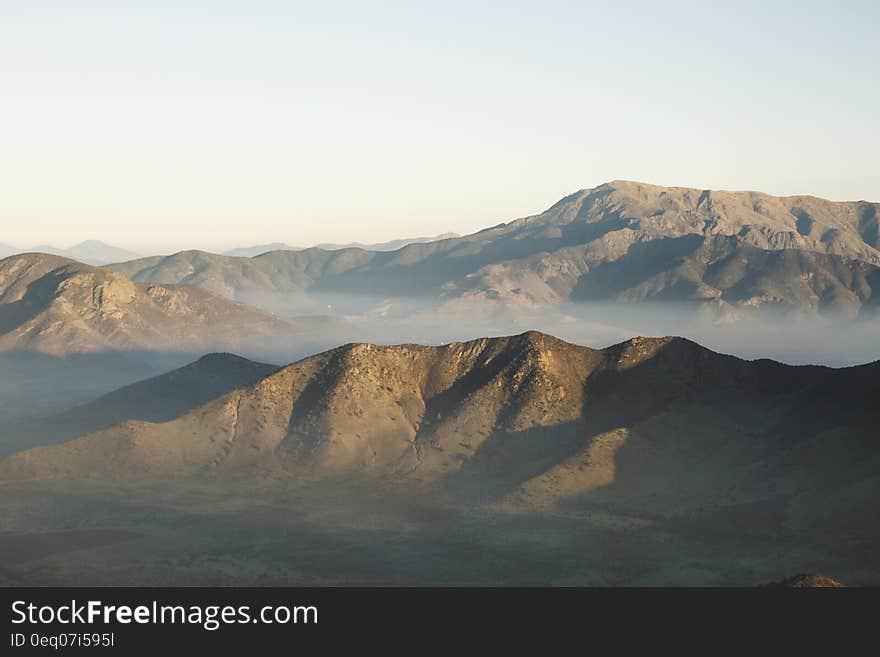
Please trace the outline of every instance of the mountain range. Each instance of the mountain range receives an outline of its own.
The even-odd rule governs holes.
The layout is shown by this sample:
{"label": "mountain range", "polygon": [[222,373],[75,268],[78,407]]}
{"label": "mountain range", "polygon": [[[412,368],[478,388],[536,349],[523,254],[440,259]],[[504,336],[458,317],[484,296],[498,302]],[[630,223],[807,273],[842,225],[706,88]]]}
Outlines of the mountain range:
{"label": "mountain range", "polygon": [[[356,248],[374,251],[394,251],[410,244],[431,242],[460,237],[457,233],[450,232],[434,236],[399,239],[378,243],[363,243],[355,242],[343,244],[325,243],[318,244],[314,247],[324,250],[337,250],[351,248]],[[304,250],[308,247],[298,247],[279,242],[233,249],[225,252],[221,255],[240,257],[254,257],[272,251],[295,251]]]}
{"label": "mountain range", "polygon": [[475,234],[408,246],[385,252],[352,248],[271,251],[251,258],[237,258],[190,251],[114,264],[110,267],[137,282],[165,284],[193,283],[232,298],[273,308],[273,300],[326,293],[472,300],[516,306],[591,300],[627,302],[676,300],[726,309],[774,308],[859,317],[876,317],[880,285],[880,233],[877,202],[834,202],[808,196],[776,197],[755,192],[732,192],[656,186],[617,180],[567,196],[541,214],[498,225]]}
{"label": "mountain range", "polygon": [[[577,346],[537,332],[432,347],[351,344],[299,361],[187,411],[184,404],[150,422],[130,406],[131,419],[64,444],[31,449],[0,460],[0,481],[52,478],[153,480],[244,475],[265,481],[353,474],[403,482],[471,502],[534,510],[614,509],[616,513],[698,518],[708,526],[732,522],[745,531],[752,526],[869,533],[880,483],[876,428],[880,417],[875,400],[880,388],[880,362],[854,368],[792,367],[769,361],[747,361],[715,353],[681,338],[636,338],[602,350]],[[160,385],[142,387],[148,396],[164,394]],[[238,360],[217,364],[240,369]]]}
{"label": "mountain range", "polygon": [[[829,573],[849,584],[878,582],[876,503],[879,498],[880,361],[852,367],[793,366],[720,354],[683,337],[625,337],[681,333],[738,355],[797,353],[795,362],[860,363],[877,357],[876,322],[880,315],[880,234],[877,204],[665,187],[617,181],[571,194],[542,213],[467,235],[390,248],[278,249],[250,256],[189,251],[98,266],[48,253],[14,253],[0,260],[0,472],[6,504],[0,506],[1,584],[493,584],[756,584],[794,573]],[[806,574],[783,582],[794,587],[834,581]],[[832,341],[847,344],[845,359],[831,359]]]}
{"label": "mountain range", "polygon": [[40,245],[25,249],[21,249],[5,244],[0,244],[0,259],[12,255],[24,253],[43,253],[65,257],[94,265],[101,265],[128,260],[139,257],[136,253],[95,240],[88,240],[65,249],[47,245]]}

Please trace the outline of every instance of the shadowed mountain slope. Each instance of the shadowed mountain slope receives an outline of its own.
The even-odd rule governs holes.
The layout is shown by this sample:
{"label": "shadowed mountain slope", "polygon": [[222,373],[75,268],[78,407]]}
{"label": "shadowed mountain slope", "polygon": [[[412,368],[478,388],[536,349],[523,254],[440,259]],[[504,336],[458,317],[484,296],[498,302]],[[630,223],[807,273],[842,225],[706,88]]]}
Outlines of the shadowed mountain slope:
{"label": "shadowed mountain slope", "polygon": [[877,204],[862,202],[833,202],[808,196],[778,197],[752,192],[732,192],[660,187],[625,181],[616,181],[570,195],[538,215],[503,224],[470,235],[423,244],[412,244],[388,253],[360,249],[277,251],[250,258],[227,258],[193,251],[111,265],[113,269],[141,282],[197,284],[233,298],[262,303],[278,295],[303,295],[306,291],[403,296],[481,297],[513,303],[541,303],[588,299],[631,301],[670,299],[748,307],[767,305],[811,311],[841,311],[851,316],[876,309],[880,279],[880,239]]}
{"label": "shadowed mountain slope", "polygon": [[[252,384],[278,370],[277,366],[255,362],[235,355],[215,353],[207,355],[195,362],[167,373],[126,386],[62,413],[46,418],[7,427],[4,431],[28,446],[58,442],[96,431],[126,420],[138,420],[152,422],[167,422],[212,399],[236,389]],[[16,451],[4,443],[0,449],[6,452]]]}

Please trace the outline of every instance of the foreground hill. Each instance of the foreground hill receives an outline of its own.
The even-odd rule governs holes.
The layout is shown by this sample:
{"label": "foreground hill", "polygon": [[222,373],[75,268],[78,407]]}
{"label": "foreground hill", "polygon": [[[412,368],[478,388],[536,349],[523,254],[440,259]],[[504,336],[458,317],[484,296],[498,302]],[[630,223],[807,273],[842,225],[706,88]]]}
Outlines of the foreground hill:
{"label": "foreground hill", "polygon": [[249,258],[230,258],[193,251],[111,265],[113,269],[141,282],[197,284],[232,298],[267,304],[275,297],[313,293],[358,293],[382,295],[468,297],[515,303],[553,303],[571,300],[685,300],[731,307],[782,307],[816,312],[829,311],[854,315],[877,312],[880,283],[880,233],[877,203],[833,202],[808,196],[778,197],[752,192],[733,192],[661,187],[625,181],[616,181],[569,195],[542,213],[457,238],[407,246],[388,253],[360,249],[276,251]]}
{"label": "foreground hill", "polygon": [[876,430],[880,417],[875,401],[880,388],[880,364],[837,370],[819,367],[791,367],[768,361],[749,362],[714,353],[682,338],[637,338],[600,351],[581,347],[534,332],[507,338],[483,339],[439,347],[348,345],[290,365],[249,386],[227,393],[167,423],[131,420],[62,445],[28,450],[0,461],[0,480],[54,477],[95,478],[170,478],[233,473],[266,481],[292,474],[315,476],[355,473],[442,489],[455,498],[522,508],[569,510],[600,508],[647,516],[700,518],[704,531],[720,531],[821,526],[828,530],[868,531],[880,488],[880,459]]}
{"label": "foreground hill", "polygon": [[26,350],[58,355],[101,352],[110,350],[143,351],[203,352],[218,348],[238,350],[256,345],[262,348],[274,342],[313,338],[312,333],[329,328],[326,321],[318,319],[284,320],[193,286],[136,284],[117,273],[56,256],[35,253],[12,256],[0,261],[0,351]]}
{"label": "foreground hill", "polygon": [[276,371],[277,366],[256,362],[230,354],[209,354],[190,364],[166,373],[126,386],[64,412],[8,427],[2,432],[17,440],[17,445],[0,443],[0,453],[7,453],[30,446],[63,441],[131,419],[153,422],[169,421],[214,398],[241,387],[252,384]]}

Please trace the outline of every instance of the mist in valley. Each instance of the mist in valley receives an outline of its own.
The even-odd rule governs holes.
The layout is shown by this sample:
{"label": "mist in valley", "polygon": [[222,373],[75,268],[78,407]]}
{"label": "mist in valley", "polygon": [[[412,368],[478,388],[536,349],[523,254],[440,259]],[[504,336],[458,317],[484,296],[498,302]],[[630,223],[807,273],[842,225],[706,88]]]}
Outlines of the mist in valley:
{"label": "mist in valley", "polygon": [[[332,316],[342,321],[341,332],[347,341],[383,344],[434,344],[516,334],[531,330],[537,330],[583,346],[603,348],[637,336],[657,337],[676,336],[685,337],[715,351],[751,360],[766,358],[793,365],[807,364],[843,367],[873,362],[880,359],[880,315],[866,313],[857,318],[831,313],[806,313],[790,309],[762,308],[721,308],[708,304],[677,302],[584,302],[538,305],[492,303],[484,298],[439,300],[420,297],[395,298],[365,295],[311,294],[306,307],[314,313]],[[304,306],[276,303],[265,306],[277,312],[297,314]]]}

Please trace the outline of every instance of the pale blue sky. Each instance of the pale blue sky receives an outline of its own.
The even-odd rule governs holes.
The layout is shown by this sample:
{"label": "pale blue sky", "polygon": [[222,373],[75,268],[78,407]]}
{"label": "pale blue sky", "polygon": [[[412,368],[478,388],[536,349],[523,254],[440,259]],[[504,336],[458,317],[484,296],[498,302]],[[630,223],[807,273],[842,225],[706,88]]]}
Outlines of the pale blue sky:
{"label": "pale blue sky", "polygon": [[617,178],[704,188],[754,189],[781,194],[807,193],[838,199],[880,200],[880,67],[878,2],[325,2],[153,0],[149,2],[0,0],[0,240],[22,247],[47,241],[63,246],[91,237],[141,251],[228,247],[264,242],[374,241],[450,231],[466,232],[542,210],[567,193]]}

